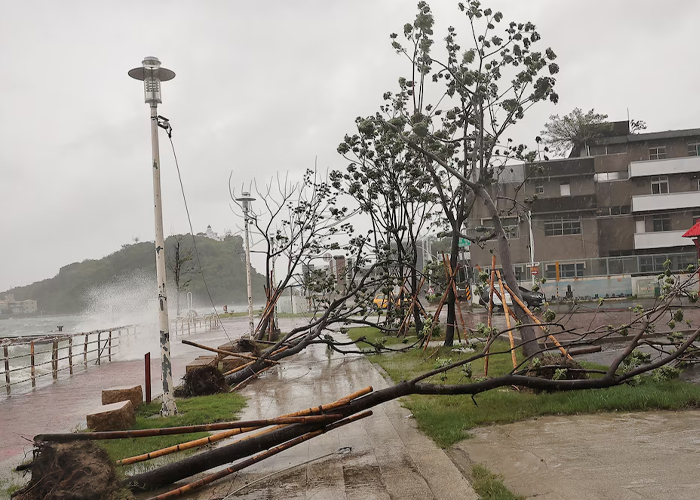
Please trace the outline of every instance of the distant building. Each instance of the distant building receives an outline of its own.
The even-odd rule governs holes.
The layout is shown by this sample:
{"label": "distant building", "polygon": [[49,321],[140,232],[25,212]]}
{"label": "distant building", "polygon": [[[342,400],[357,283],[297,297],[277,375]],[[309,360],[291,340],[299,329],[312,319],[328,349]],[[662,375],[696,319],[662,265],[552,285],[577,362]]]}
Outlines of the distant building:
{"label": "distant building", "polygon": [[[613,122],[606,131],[583,147],[576,149],[569,158],[514,166],[515,173],[488,188],[499,210],[503,211],[502,223],[509,238],[512,261],[519,279],[525,281],[533,274],[550,279],[579,279],[598,276],[625,275],[634,276],[658,274],[669,259],[673,270],[681,270],[698,261],[692,241],[681,235],[700,219],[700,129],[631,134],[627,122]],[[467,232],[475,236],[487,234],[493,225],[482,204],[477,203],[469,221]],[[483,248],[472,244],[471,264],[489,269],[492,252],[499,253],[496,241],[488,241]],[[535,269],[530,269],[530,244],[534,244]],[[637,293],[636,287],[627,287],[625,293]],[[512,212],[513,205],[525,208]]]}
{"label": "distant building", "polygon": [[13,294],[7,294],[3,300],[0,300],[0,312],[4,314],[32,314],[37,312],[37,301],[35,300],[29,299],[21,301],[16,301]]}
{"label": "distant building", "polygon": [[214,232],[213,231],[210,225],[208,225],[205,233],[204,234],[207,238],[212,239],[218,241],[223,241],[223,238],[218,235],[218,233]]}

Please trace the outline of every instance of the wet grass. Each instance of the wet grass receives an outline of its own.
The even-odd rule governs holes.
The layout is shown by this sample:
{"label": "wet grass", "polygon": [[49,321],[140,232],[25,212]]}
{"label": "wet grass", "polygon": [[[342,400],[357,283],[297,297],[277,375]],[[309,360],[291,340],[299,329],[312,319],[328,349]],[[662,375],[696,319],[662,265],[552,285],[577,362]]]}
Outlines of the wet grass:
{"label": "wet grass", "polygon": [[472,467],[471,476],[471,482],[474,489],[479,496],[480,500],[525,500],[524,496],[516,495],[509,491],[503,483],[503,476],[494,474],[490,470],[480,465],[476,464]]}
{"label": "wet grass", "polygon": [[[146,429],[203,424],[225,421],[238,420],[238,414],[246,406],[245,398],[240,395],[227,393],[176,400],[179,414],[171,417],[159,417],[161,402],[155,402],[141,405],[136,414],[136,423],[133,429]],[[101,441],[99,444],[106,449],[112,459],[117,460],[145,453],[208,436],[207,432],[185,434]]]}
{"label": "wet grass", "polygon": [[[354,342],[363,337],[367,340],[374,343],[383,343],[387,346],[393,346],[401,344],[412,344],[417,340],[415,334],[415,328],[409,329],[405,338],[388,335],[376,328],[368,327],[364,327],[360,328],[350,328],[347,334]],[[358,346],[369,351],[372,351],[372,347],[367,344],[359,343]]]}
{"label": "wet grass", "polygon": [[[413,414],[420,429],[443,448],[469,437],[468,431],[478,426],[510,423],[546,415],[565,415],[616,411],[675,410],[700,407],[700,386],[678,380],[656,382],[646,376],[638,386],[625,385],[604,389],[594,389],[566,392],[535,394],[531,392],[517,391],[512,388],[501,388],[476,395],[473,399],[465,395],[452,396],[414,395],[403,399],[403,403]],[[452,352],[451,348],[440,347],[425,350],[415,349],[405,353],[396,353],[368,356],[369,360],[381,366],[395,382],[409,379],[433,369],[440,363],[465,359],[474,353]],[[506,373],[513,368],[509,353],[492,355],[489,360],[489,376],[497,376]],[[436,376],[424,381],[439,384],[467,383],[469,379],[463,371],[456,369],[447,373],[444,379]],[[484,376],[484,360],[477,360],[471,364],[473,378]],[[372,328],[351,329],[351,337],[370,336]],[[492,353],[507,349],[507,343],[497,341],[493,346]],[[589,368],[604,368],[599,365],[583,362],[583,366]],[[518,362],[523,358],[518,351]]]}

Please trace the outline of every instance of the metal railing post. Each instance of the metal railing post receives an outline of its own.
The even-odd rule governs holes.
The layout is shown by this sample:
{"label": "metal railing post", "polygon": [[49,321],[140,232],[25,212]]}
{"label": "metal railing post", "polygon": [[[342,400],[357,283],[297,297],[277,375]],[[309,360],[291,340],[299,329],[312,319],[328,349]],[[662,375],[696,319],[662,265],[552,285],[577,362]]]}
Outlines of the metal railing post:
{"label": "metal railing post", "polygon": [[101,352],[100,348],[101,344],[101,333],[102,332],[98,331],[97,348],[97,365],[101,365]]}
{"label": "metal railing post", "polygon": [[58,342],[54,341],[52,344],[51,362],[52,364],[52,375],[54,380],[58,379],[57,378],[58,366]]}
{"label": "metal railing post", "polygon": [[7,395],[10,395],[11,391],[10,375],[9,360],[9,351],[7,346],[4,346],[3,349],[4,361],[5,375],[6,389]]}
{"label": "metal railing post", "polygon": [[112,360],[112,331],[109,331],[108,342],[108,361],[111,362]]}
{"label": "metal railing post", "polygon": [[85,368],[87,368],[88,343],[88,333],[85,333],[84,336],[84,354],[83,352],[84,362]]}
{"label": "metal railing post", "polygon": [[73,374],[72,351],[73,338],[71,335],[68,340],[68,356],[69,370],[69,374],[72,375]]}
{"label": "metal railing post", "polygon": [[30,346],[30,351],[31,373],[31,377],[32,387],[36,387],[35,361],[35,346],[34,341],[31,341]]}

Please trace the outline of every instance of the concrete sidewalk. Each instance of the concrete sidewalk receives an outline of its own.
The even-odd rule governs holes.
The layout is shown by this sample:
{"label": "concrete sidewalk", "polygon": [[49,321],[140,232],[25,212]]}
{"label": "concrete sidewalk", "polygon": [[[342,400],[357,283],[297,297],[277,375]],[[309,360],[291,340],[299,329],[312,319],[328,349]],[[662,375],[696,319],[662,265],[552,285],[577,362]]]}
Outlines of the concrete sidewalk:
{"label": "concrete sidewalk", "polygon": [[677,412],[612,413],[563,417],[551,416],[512,424],[488,427],[472,430],[473,438],[459,443],[449,451],[457,463],[482,463],[490,469],[505,476],[505,483],[514,493],[541,500],[695,500],[700,498],[700,479],[697,472],[700,465],[700,410]]}
{"label": "concrete sidewalk", "polygon": [[[373,408],[373,416],[303,443],[201,491],[196,498],[202,499],[221,498],[254,480],[336,451],[343,447],[351,447],[352,451],[346,455],[337,454],[278,474],[247,488],[232,498],[259,499],[362,499],[469,500],[478,498],[471,486],[447,455],[417,429],[411,414],[395,400]],[[242,392],[249,400],[242,419],[268,418],[336,400],[371,384],[376,390],[390,385],[364,356],[329,353],[323,345],[316,345],[283,363],[246,387]],[[339,341],[350,341],[346,335],[335,334]]]}

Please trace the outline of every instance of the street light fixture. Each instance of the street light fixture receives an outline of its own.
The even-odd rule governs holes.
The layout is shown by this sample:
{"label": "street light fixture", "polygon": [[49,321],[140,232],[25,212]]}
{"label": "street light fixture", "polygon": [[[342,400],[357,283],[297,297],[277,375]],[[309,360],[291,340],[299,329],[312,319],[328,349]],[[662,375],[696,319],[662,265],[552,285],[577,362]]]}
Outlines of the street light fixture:
{"label": "street light fixture", "polygon": [[161,412],[162,416],[171,416],[177,414],[177,409],[173,395],[172,366],[171,361],[167,295],[166,290],[165,251],[161,196],[159,148],[158,137],[159,120],[157,106],[161,101],[160,82],[172,80],[175,76],[174,72],[160,66],[160,62],[157,57],[148,56],[142,61],[143,66],[128,71],[130,77],[144,82],[144,88],[145,102],[150,105],[151,128],[153,184],[155,221],[155,246],[158,293],[159,322],[163,394]]}
{"label": "street light fixture", "polygon": [[251,208],[251,204],[256,198],[251,197],[249,192],[242,192],[241,197],[235,199],[240,203],[244,213],[245,239],[246,272],[248,306],[249,332],[252,339],[254,335],[253,306],[252,297],[251,268],[250,259],[249,230],[249,224],[250,220],[249,216],[249,212]]}

